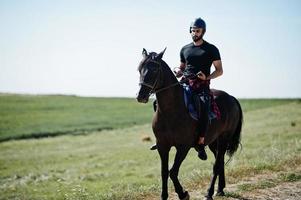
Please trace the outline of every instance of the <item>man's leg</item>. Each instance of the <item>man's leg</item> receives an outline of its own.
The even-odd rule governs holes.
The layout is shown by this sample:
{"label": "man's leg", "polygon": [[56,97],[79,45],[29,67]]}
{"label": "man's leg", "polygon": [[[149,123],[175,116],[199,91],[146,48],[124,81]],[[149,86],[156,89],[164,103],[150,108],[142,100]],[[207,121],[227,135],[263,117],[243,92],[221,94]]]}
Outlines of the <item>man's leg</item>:
{"label": "man's leg", "polygon": [[207,155],[205,151],[204,139],[206,131],[207,131],[208,125],[208,108],[209,100],[208,100],[206,95],[203,95],[201,100],[202,100],[200,112],[200,128],[199,132],[198,149],[198,157],[203,160],[205,160],[207,159]]}
{"label": "man's leg", "polygon": [[207,155],[205,150],[205,146],[202,144],[198,144],[197,150],[198,152],[198,157],[202,160],[207,160]]}

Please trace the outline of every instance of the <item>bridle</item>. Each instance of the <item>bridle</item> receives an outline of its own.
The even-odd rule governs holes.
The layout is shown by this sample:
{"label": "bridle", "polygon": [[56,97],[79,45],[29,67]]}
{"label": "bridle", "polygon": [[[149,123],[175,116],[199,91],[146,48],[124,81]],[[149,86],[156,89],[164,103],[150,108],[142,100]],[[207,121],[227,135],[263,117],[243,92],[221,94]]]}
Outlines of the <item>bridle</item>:
{"label": "bridle", "polygon": [[[154,94],[156,94],[163,91],[173,87],[179,84],[179,82],[174,83],[165,87],[158,89],[156,89],[157,85],[158,85],[159,81],[163,80],[161,79],[163,71],[161,63],[162,63],[160,59],[160,61],[157,61],[152,59],[148,59],[148,62],[151,62],[156,64],[159,65],[159,71],[155,81],[153,85],[146,83],[144,81],[139,83],[139,85],[143,85],[150,88],[151,89],[149,93],[149,95]],[[145,64],[145,63],[146,62],[142,63]]]}

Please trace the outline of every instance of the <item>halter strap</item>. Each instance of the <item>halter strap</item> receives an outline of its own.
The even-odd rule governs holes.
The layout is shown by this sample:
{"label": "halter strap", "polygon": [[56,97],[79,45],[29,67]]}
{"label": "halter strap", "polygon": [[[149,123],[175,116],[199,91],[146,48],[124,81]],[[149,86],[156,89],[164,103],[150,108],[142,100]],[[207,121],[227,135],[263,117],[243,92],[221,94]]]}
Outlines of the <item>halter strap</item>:
{"label": "halter strap", "polygon": [[148,60],[151,62],[155,63],[159,65],[159,74],[156,79],[156,80],[153,85],[143,82],[141,82],[138,84],[151,88],[150,92],[148,93],[152,94],[156,94],[163,91],[173,87],[179,84],[179,82],[177,82],[162,88],[156,90],[155,87],[156,89],[157,84],[159,81],[160,75],[161,77],[162,69],[161,62],[160,62],[153,60]]}

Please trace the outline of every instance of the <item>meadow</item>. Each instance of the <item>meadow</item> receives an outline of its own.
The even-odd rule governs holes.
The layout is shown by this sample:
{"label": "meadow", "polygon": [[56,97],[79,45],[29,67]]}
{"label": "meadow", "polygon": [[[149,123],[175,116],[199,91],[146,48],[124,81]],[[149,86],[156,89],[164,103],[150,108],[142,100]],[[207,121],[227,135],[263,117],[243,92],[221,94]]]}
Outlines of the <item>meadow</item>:
{"label": "meadow", "polygon": [[127,127],[137,124],[144,124],[150,121],[151,117],[151,105],[138,105],[134,98],[105,98],[87,97],[52,95],[26,95],[0,94],[0,141],[5,141],[11,139],[35,138],[71,134],[84,134],[95,131],[108,130]]}
{"label": "meadow", "polygon": [[[0,199],[117,199],[158,199],[160,192],[160,161],[157,152],[148,149],[154,140],[150,124],[152,113],[151,104],[143,105],[136,103],[134,99],[89,98],[66,96],[39,96],[1,95],[0,99],[1,117],[0,122],[1,138],[6,141],[0,142]],[[242,197],[244,192],[261,187],[270,187],[270,184],[279,184],[277,181],[288,182],[301,181],[301,113],[301,100],[279,99],[241,99],[241,103],[244,111],[244,122],[242,136],[242,147],[234,156],[232,160],[226,167],[226,173],[227,183],[232,184],[248,177],[266,173],[271,174],[280,173],[277,179],[251,186],[242,183],[235,192],[226,192],[229,198]],[[213,158],[208,149],[209,159],[205,162],[198,159],[196,152],[192,149],[181,167],[180,178],[184,186],[189,191],[199,191],[201,195],[205,194],[212,168]],[[36,134],[52,133],[61,132],[61,136],[36,139]],[[143,141],[143,137],[151,137],[152,141],[148,142]],[[71,130],[81,129],[80,133],[73,134]],[[26,140],[19,136],[25,134],[29,135]],[[170,194],[174,189],[170,183]],[[39,130],[34,126],[40,123]],[[18,126],[14,121],[19,120]],[[169,161],[172,163],[173,155]]]}
{"label": "meadow", "polygon": [[[26,95],[0,94],[0,141],[6,141],[12,139],[21,139],[46,137],[70,134],[85,134],[97,131],[129,127],[135,125],[139,125],[149,123],[152,117],[152,104],[138,104],[134,98],[110,98],[88,97],[53,95]],[[254,110],[270,106],[279,105],[293,101],[289,99],[261,99],[245,100],[241,100],[244,111]]]}

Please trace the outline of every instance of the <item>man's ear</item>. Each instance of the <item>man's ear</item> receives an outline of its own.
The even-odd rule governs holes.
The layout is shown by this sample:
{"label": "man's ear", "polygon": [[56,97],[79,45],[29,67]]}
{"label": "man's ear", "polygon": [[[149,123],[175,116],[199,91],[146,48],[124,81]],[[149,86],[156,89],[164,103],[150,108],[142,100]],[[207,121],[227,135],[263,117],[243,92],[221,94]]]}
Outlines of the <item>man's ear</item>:
{"label": "man's ear", "polygon": [[167,47],[164,47],[166,48],[155,57],[161,59],[162,59],[163,56],[165,52]]}
{"label": "man's ear", "polygon": [[143,48],[143,49],[142,53],[143,57],[149,56],[148,55],[147,51]]}

